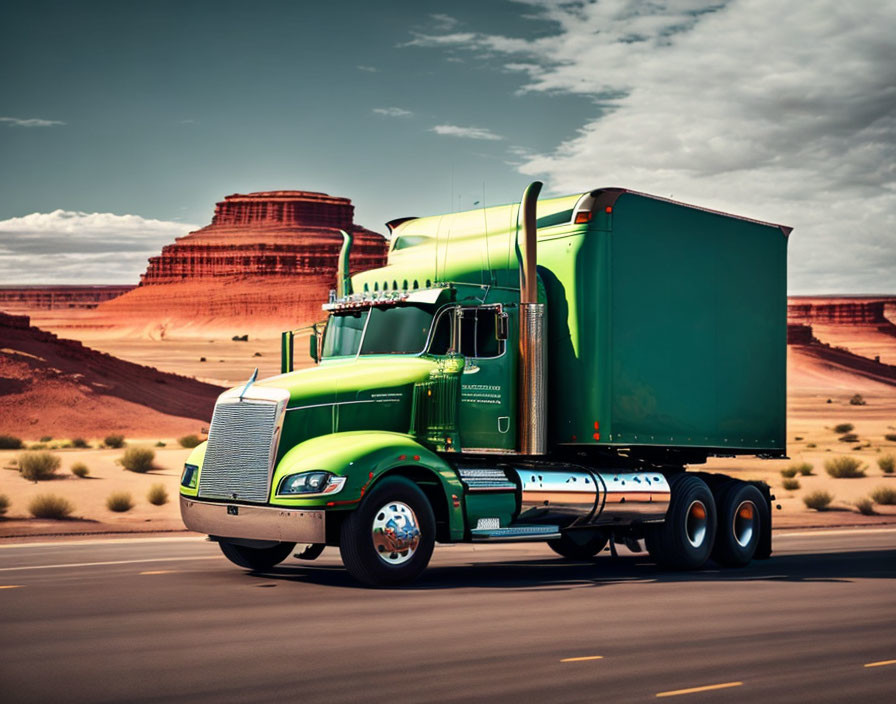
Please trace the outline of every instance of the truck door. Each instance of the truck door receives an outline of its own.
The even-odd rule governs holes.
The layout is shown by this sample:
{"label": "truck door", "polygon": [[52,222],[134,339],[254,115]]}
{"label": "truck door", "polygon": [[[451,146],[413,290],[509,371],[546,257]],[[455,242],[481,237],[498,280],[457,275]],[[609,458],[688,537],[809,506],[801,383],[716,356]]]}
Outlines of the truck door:
{"label": "truck door", "polygon": [[465,364],[461,380],[461,395],[458,425],[462,449],[465,453],[480,450],[491,452],[515,452],[517,431],[516,408],[516,362],[515,347],[498,338],[499,318],[505,314],[500,304],[461,308],[460,335],[460,352],[465,356]]}

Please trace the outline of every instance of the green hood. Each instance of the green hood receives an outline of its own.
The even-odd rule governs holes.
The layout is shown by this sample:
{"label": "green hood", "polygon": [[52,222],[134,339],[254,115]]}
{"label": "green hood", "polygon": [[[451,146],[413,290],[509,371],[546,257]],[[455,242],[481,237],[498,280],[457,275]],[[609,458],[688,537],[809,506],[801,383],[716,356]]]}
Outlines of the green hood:
{"label": "green hood", "polygon": [[400,356],[392,357],[373,356],[327,361],[317,366],[257,382],[256,386],[286,389],[290,393],[277,458],[297,444],[311,438],[332,433],[362,430],[378,430],[406,433],[410,430],[415,384],[428,380],[432,372],[439,370],[439,362],[432,358]]}

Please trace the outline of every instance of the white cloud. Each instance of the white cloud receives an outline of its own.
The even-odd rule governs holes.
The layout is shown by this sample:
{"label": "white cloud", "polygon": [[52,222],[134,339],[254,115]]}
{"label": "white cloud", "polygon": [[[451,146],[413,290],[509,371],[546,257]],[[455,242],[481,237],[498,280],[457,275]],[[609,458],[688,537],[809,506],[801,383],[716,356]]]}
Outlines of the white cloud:
{"label": "white cloud", "polygon": [[479,140],[486,140],[491,141],[502,140],[503,137],[485,128],[460,126],[448,124],[434,126],[430,131],[440,135]]}
{"label": "white cloud", "polygon": [[379,69],[375,67],[367,65],[357,65],[356,68],[361,71],[372,73],[379,72]]}
{"label": "white cloud", "polygon": [[6,123],[11,126],[18,127],[47,127],[60,125],[64,125],[67,123],[61,121],[36,118],[20,118],[5,116],[0,118],[0,122]]}
{"label": "white cloud", "polygon": [[397,107],[388,107],[386,108],[375,108],[371,111],[377,114],[389,117],[409,117],[414,115],[412,111]]}
{"label": "white cloud", "polygon": [[482,55],[507,57],[500,70],[523,72],[530,80],[520,91],[589,95],[595,103],[594,116],[582,125],[577,135],[544,154],[523,156],[519,171],[545,179],[551,192],[572,192],[605,185],[620,185],[796,227],[790,241],[790,291],[797,293],[850,292],[893,292],[896,287],[896,153],[896,4],[866,0],[783,4],[769,0],[735,0],[729,3],[688,1],[645,4],[622,0],[596,3],[524,2],[535,10],[541,25],[557,30],[530,40],[471,32],[433,36],[415,35],[412,45],[466,50]]}
{"label": "white cloud", "polygon": [[457,19],[446,14],[438,13],[429,14],[430,19],[432,20],[434,29],[441,31],[448,31],[456,27],[459,23]]}
{"label": "white cloud", "polygon": [[163,246],[195,229],[197,225],[143,218],[139,216],[57,210],[49,213],[36,213],[0,221],[0,279],[4,284],[65,283],[136,283],[146,267],[148,258],[159,253]]}

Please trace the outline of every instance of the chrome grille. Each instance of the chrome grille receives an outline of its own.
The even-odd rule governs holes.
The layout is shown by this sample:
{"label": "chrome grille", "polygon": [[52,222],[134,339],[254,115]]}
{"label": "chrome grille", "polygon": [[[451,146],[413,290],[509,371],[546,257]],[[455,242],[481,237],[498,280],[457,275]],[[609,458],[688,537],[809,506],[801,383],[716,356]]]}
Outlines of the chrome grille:
{"label": "chrome grille", "polygon": [[268,498],[271,467],[274,453],[274,437],[277,430],[279,411],[277,402],[241,401],[229,403],[218,403],[215,408],[210,429],[207,449],[200,476],[198,495],[204,498],[231,499],[256,503],[266,503]]}

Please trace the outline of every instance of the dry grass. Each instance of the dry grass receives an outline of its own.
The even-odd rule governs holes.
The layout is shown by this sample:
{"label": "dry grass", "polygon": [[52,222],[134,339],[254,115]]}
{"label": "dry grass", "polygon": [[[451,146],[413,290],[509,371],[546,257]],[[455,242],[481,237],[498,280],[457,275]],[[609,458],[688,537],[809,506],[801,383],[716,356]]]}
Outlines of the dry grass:
{"label": "dry grass", "polygon": [[885,486],[881,486],[872,491],[871,498],[875,503],[882,505],[892,505],[896,504],[896,488]]}
{"label": "dry grass", "polygon": [[115,512],[125,512],[130,510],[134,505],[133,500],[130,493],[126,492],[113,492],[106,498],[106,505],[109,510]]}
{"label": "dry grass", "polygon": [[190,434],[177,439],[180,446],[184,448],[194,448],[204,441],[198,436],[194,434]]}
{"label": "dry grass", "polygon": [[838,434],[842,434],[851,432],[855,426],[851,423],[841,423],[834,426],[833,431]]}
{"label": "dry grass", "polygon": [[813,465],[807,462],[803,462],[795,465],[797,472],[802,476],[813,476]]}
{"label": "dry grass", "polygon": [[79,478],[86,478],[89,474],[89,468],[82,462],[77,462],[72,465],[71,469],[71,473],[75,476]]}
{"label": "dry grass", "polygon": [[116,449],[122,448],[125,444],[125,439],[123,435],[117,434],[113,434],[105,437],[104,442],[105,446]]}
{"label": "dry grass", "polygon": [[47,451],[29,451],[21,454],[18,458],[19,471],[23,478],[32,481],[37,481],[50,479],[56,477],[56,471],[60,468],[61,461],[59,457],[51,452]]}
{"label": "dry grass", "polygon": [[155,450],[145,447],[133,447],[127,449],[120,460],[121,465],[126,469],[138,473],[146,473],[152,469],[155,456]]}
{"label": "dry grass", "polygon": [[799,480],[792,478],[785,478],[782,482],[782,486],[785,490],[792,491],[798,490],[801,486]]}
{"label": "dry grass", "polygon": [[855,502],[855,505],[858,511],[863,515],[874,515],[875,513],[873,506],[873,502],[868,498],[862,498]]}
{"label": "dry grass", "polygon": [[21,449],[23,446],[22,440],[17,437],[9,435],[0,435],[0,449]]}
{"label": "dry grass", "polygon": [[857,442],[859,439],[858,435],[854,433],[847,433],[838,438],[840,442],[853,443]]}
{"label": "dry grass", "polygon": [[893,474],[896,467],[896,456],[889,454],[883,455],[876,460],[879,467],[884,474]]}
{"label": "dry grass", "polygon": [[86,439],[80,437],[76,437],[71,440],[71,446],[75,448],[83,449],[85,448],[89,448],[90,446]]}
{"label": "dry grass", "polygon": [[847,455],[845,455],[831,458],[825,461],[825,470],[831,477],[838,478],[859,478],[865,476],[865,466],[859,460]]}
{"label": "dry grass", "polygon": [[791,478],[795,477],[798,471],[796,467],[792,465],[779,471],[784,478]]}
{"label": "dry grass", "polygon": [[63,497],[51,494],[41,494],[36,496],[29,502],[28,509],[30,514],[35,518],[52,519],[63,519],[69,517],[74,510],[73,504]]}
{"label": "dry grass", "polygon": [[147,499],[150,504],[158,506],[164,505],[168,500],[168,493],[164,485],[159,483],[151,486],[151,487],[147,495]]}
{"label": "dry grass", "polygon": [[803,499],[804,503],[808,508],[820,511],[824,510],[830,505],[834,498],[833,495],[826,491],[820,490],[804,496]]}

